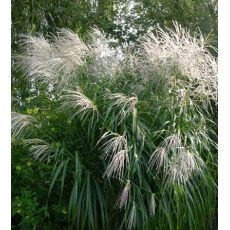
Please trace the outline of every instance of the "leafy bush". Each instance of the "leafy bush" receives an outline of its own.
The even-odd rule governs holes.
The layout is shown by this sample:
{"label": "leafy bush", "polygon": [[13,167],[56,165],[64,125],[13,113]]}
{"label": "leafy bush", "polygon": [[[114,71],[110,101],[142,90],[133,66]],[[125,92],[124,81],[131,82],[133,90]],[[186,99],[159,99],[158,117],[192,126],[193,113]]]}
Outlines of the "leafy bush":
{"label": "leafy bush", "polygon": [[[150,33],[141,38],[139,47],[111,48],[105,35],[97,29],[93,29],[91,37],[86,43],[69,30],[63,29],[49,41],[42,36],[35,37],[25,36],[22,41],[24,51],[18,57],[19,66],[26,72],[31,84],[32,96],[27,103],[17,98],[18,104],[14,106],[15,110],[12,115],[12,124],[13,146],[21,145],[29,149],[31,155],[35,160],[45,162],[52,167],[51,178],[47,192],[48,202],[55,202],[58,193],[60,200],[69,202],[67,212],[69,229],[207,229],[211,224],[215,209],[217,163],[215,114],[217,107],[217,64],[215,58],[209,53],[207,44],[201,34],[196,38],[190,36],[188,32],[175,22],[175,30],[157,28],[155,33]],[[21,114],[22,104],[27,114]]]}

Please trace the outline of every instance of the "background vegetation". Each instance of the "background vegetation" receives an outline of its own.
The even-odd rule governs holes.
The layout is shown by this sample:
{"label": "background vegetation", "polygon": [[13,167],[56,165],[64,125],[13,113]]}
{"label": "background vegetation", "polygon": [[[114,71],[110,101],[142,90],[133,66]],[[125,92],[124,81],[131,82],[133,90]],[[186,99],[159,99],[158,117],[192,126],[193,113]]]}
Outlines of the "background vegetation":
{"label": "background vegetation", "polygon": [[[130,228],[143,229],[178,229],[216,229],[217,222],[215,218],[216,202],[217,167],[216,144],[216,127],[217,115],[216,98],[209,100],[192,95],[187,96],[196,104],[186,108],[185,114],[181,114],[179,102],[171,101],[178,99],[178,89],[185,88],[191,93],[192,87],[178,84],[170,85],[159,78],[157,83],[153,81],[141,81],[135,76],[162,75],[158,73],[141,72],[137,67],[124,69],[115,82],[111,82],[105,79],[101,82],[96,79],[92,72],[87,72],[83,67],[77,70],[78,81],[71,81],[71,86],[76,85],[81,87],[85,95],[97,105],[98,113],[89,113],[82,124],[81,116],[72,118],[72,111],[69,111],[70,105],[59,100],[61,86],[57,86],[58,92],[47,89],[47,85],[29,81],[25,70],[17,66],[14,57],[12,63],[12,110],[18,113],[27,115],[30,117],[18,117],[16,113],[11,115],[14,121],[24,121],[22,129],[16,126],[18,132],[12,133],[12,229],[66,229],[71,227],[75,229],[123,229]],[[70,28],[89,44],[92,39],[92,28],[96,26],[103,31],[110,40],[110,47],[131,47],[131,55],[143,42],[138,39],[143,35],[154,30],[159,26],[173,27],[173,20],[190,29],[192,36],[200,31],[213,47],[207,47],[213,56],[217,56],[215,49],[217,42],[217,2],[204,0],[194,1],[190,0],[176,1],[74,1],[12,0],[12,55],[16,56],[25,50],[21,42],[21,34],[35,35],[42,34],[47,37],[57,33],[59,28]],[[156,164],[157,160],[151,157],[150,149],[156,149],[167,135],[163,133],[154,133],[158,131],[166,130],[171,134],[177,130],[184,146],[187,138],[191,148],[193,136],[200,144],[194,143],[193,148],[197,149],[207,169],[202,177],[199,173],[185,186],[177,183],[173,186],[162,187],[162,175],[153,170],[149,170],[149,161]],[[140,166],[135,165],[136,158],[130,159],[130,168],[121,176],[113,171],[107,171],[108,180],[102,177],[107,170],[100,157],[103,151],[103,143],[107,143],[110,134],[115,133],[122,135],[125,129],[131,153],[142,153]],[[122,99],[138,98],[136,119],[133,107],[122,122],[117,106],[121,106],[113,97],[103,98],[106,90],[111,94],[122,93],[128,97]],[[125,210],[115,211],[114,204],[121,193],[131,188],[133,200],[129,199]],[[44,147],[53,158],[45,157],[45,161],[33,160],[34,152],[38,154]],[[145,142],[138,140],[137,124],[142,127],[142,131],[147,136]],[[76,94],[75,87],[67,87],[72,91],[65,95],[68,103]],[[113,100],[112,113],[107,111],[109,100]],[[94,57],[90,57],[87,63],[92,69]],[[106,75],[103,68],[97,68],[97,74]],[[175,114],[178,114],[177,129],[173,124]],[[36,126],[21,133],[30,123]],[[181,72],[175,72],[173,68],[175,76],[181,80]],[[21,144],[22,133],[24,139],[34,139]],[[131,57],[127,57],[126,67],[130,64]],[[152,38],[147,36],[144,44],[148,46],[148,39]],[[120,200],[117,204],[118,208],[124,205]],[[109,159],[105,157],[105,161],[109,166]],[[145,127],[146,122],[154,125]],[[112,132],[106,135],[101,139],[106,132]],[[141,63],[141,68],[147,63]],[[140,91],[142,86],[146,91]],[[172,92],[167,90],[172,86]],[[61,106],[62,110],[56,110]],[[200,135],[195,134],[199,130]]]}

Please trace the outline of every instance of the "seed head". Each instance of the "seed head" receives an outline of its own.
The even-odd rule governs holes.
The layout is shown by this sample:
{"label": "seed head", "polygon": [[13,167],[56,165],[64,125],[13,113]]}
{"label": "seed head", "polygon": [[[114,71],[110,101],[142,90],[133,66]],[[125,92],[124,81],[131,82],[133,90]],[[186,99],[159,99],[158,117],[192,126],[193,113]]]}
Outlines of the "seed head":
{"label": "seed head", "polygon": [[109,94],[108,97],[111,102],[109,105],[109,109],[110,111],[114,109],[112,108],[118,108],[119,110],[117,116],[118,121],[119,119],[119,125],[127,116],[128,118],[129,114],[133,113],[135,109],[136,104],[138,103],[138,99],[136,96],[128,97],[125,95],[121,93],[116,93],[114,94]]}
{"label": "seed head", "polygon": [[130,181],[131,180],[128,180],[124,188],[118,198],[115,204],[115,208],[119,208],[120,209],[126,206],[129,196],[131,186]]}
{"label": "seed head", "polygon": [[102,145],[103,153],[102,158],[107,159],[108,157],[110,158],[114,156],[119,152],[123,150],[126,151],[128,150],[127,144],[127,140],[125,134],[121,135],[114,133],[107,132],[100,138],[99,142],[103,142],[104,140],[109,139]]}
{"label": "seed head", "polygon": [[23,135],[28,127],[32,124],[36,122],[35,118],[29,115],[21,114],[16,112],[12,112],[11,115],[11,126],[12,140],[14,140],[15,141],[20,139]]}
{"label": "seed head", "polygon": [[155,194],[153,193],[151,194],[150,207],[150,212],[153,217],[155,214],[156,205]]}
{"label": "seed head", "polygon": [[87,97],[78,89],[77,91],[69,91],[71,90],[66,91],[66,94],[62,96],[62,104],[60,108],[61,110],[66,111],[71,111],[73,115],[71,116],[74,117],[79,114],[81,115],[81,117],[82,119],[84,115],[89,112],[93,112],[97,111],[97,109],[93,101]]}
{"label": "seed head", "polygon": [[168,164],[169,159],[168,158],[168,154],[166,148],[162,147],[161,147],[154,151],[154,152],[151,156],[149,161],[150,167],[156,166],[156,169],[159,171],[163,166],[163,171],[166,171]]}
{"label": "seed head", "polygon": [[124,171],[125,163],[127,164],[129,162],[128,151],[126,150],[122,150],[120,151],[114,155],[112,159],[107,167],[105,172],[104,175],[105,176],[109,177],[113,175],[116,175],[121,179],[123,175]]}
{"label": "seed head", "polygon": [[128,229],[133,229],[135,227],[136,223],[136,205],[134,201],[133,200],[133,204],[130,212],[128,224]]}

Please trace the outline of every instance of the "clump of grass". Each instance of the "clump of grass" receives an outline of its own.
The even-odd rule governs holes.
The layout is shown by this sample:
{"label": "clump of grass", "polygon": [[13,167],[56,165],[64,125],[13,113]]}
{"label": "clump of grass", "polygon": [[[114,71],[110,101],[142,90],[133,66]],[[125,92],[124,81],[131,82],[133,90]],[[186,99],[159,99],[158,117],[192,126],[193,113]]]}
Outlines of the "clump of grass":
{"label": "clump of grass", "polygon": [[[36,91],[44,91],[44,84],[52,87],[51,93],[53,99],[47,98],[53,109],[50,113],[52,119],[47,122],[47,115],[39,115],[40,126],[31,134],[31,138],[26,143],[32,145],[30,150],[35,159],[48,159],[54,164],[49,193],[55,186],[60,188],[60,195],[66,189],[65,194],[69,194],[69,227],[73,229],[111,229],[112,224],[117,229],[206,229],[210,222],[214,212],[216,192],[216,162],[217,164],[215,133],[216,126],[213,111],[217,103],[217,62],[208,50],[208,45],[201,34],[196,38],[191,36],[188,32],[175,22],[175,30],[158,28],[154,33],[148,33],[141,38],[137,51],[133,53],[111,48],[109,41],[104,34],[97,29],[93,29],[90,43],[84,43],[77,35],[66,29],[60,30],[58,36],[49,41],[41,36],[36,37],[26,36],[23,41],[24,53],[19,56],[19,65],[28,73],[28,79],[37,83]],[[18,131],[13,135],[22,133],[33,118],[27,115],[25,119],[13,119],[13,129]],[[50,122],[58,129],[58,133],[50,132]]]}

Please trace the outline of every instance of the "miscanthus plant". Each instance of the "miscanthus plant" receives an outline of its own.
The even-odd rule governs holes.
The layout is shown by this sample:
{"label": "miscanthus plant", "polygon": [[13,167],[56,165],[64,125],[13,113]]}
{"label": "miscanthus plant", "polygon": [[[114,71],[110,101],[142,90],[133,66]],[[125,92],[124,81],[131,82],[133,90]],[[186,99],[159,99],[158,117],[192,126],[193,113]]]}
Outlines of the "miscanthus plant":
{"label": "miscanthus plant", "polygon": [[[33,104],[38,107],[37,112],[29,115],[12,112],[12,125],[13,145],[27,145],[33,159],[54,165],[49,189],[47,191],[48,203],[54,189],[60,189],[60,199],[68,199],[69,205],[68,211],[69,229],[136,229],[140,230],[161,229],[205,229],[212,228],[212,221],[216,206],[217,187],[216,183],[217,165],[217,153],[215,113],[217,106],[217,62],[209,52],[210,48],[201,34],[194,37],[175,22],[175,29],[157,28],[154,33],[149,33],[140,38],[138,47],[111,48],[109,39],[97,29],[93,29],[90,38],[85,43],[77,35],[67,29],[62,29],[53,37],[48,40],[42,36],[24,36],[22,40],[22,53],[17,58],[19,67],[24,70],[33,90]],[[45,107],[39,98],[46,101]],[[16,105],[15,111],[21,107]]]}

